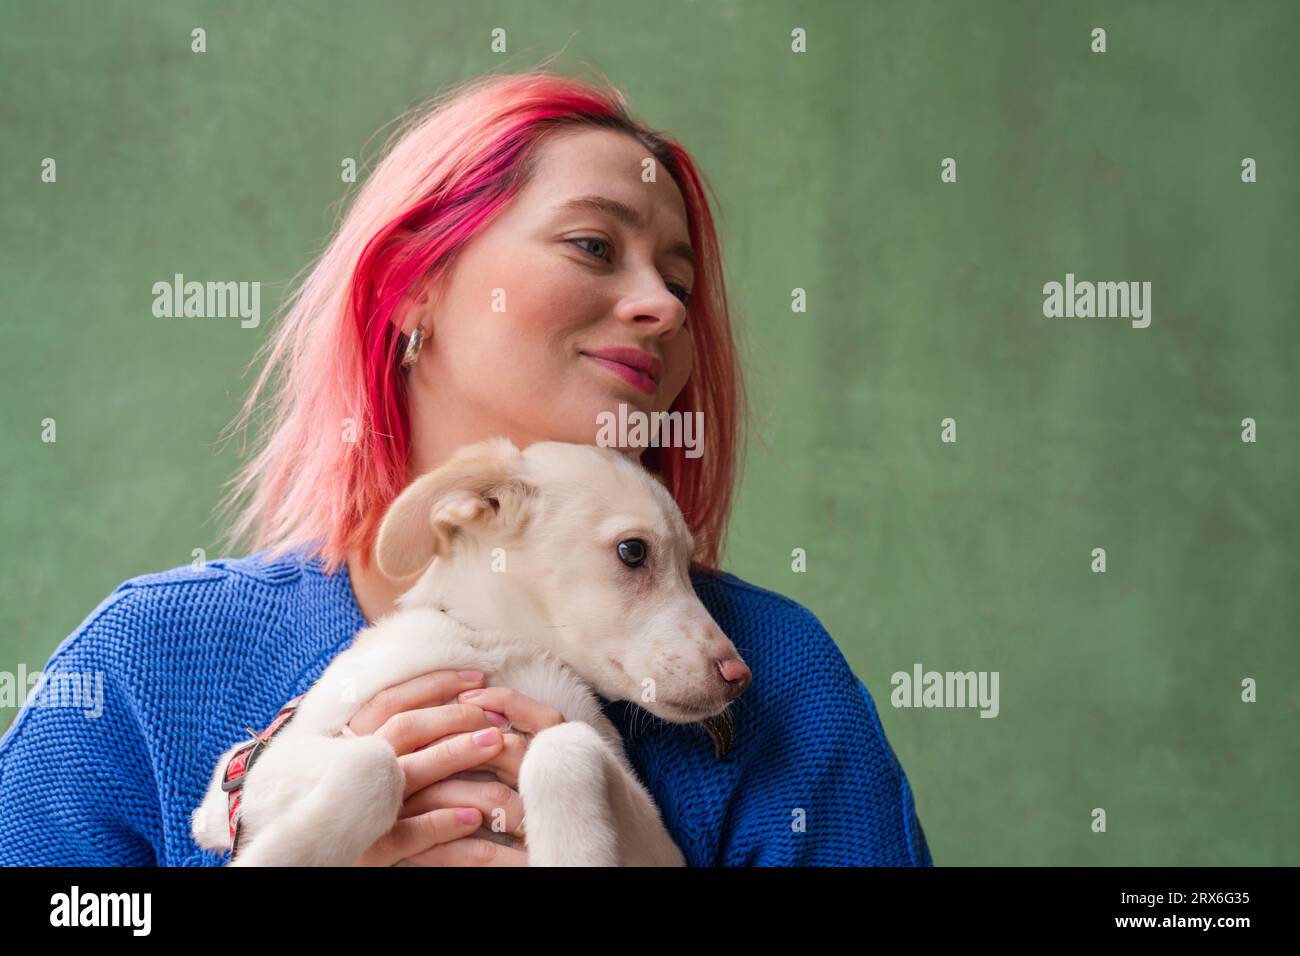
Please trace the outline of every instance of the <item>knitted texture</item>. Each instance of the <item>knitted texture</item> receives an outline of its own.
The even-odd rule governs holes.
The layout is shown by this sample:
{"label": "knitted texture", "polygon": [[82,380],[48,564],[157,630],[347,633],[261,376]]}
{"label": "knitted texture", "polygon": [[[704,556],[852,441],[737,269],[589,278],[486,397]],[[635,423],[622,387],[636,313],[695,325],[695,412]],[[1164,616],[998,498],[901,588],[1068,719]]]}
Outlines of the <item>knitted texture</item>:
{"label": "knitted texture", "polygon": [[[55,651],[44,670],[53,686],[56,675],[102,675],[103,711],[50,694],[27,703],[0,742],[0,865],[218,865],[228,858],[199,849],[190,834],[190,814],[202,799],[218,756],[231,744],[266,726],[285,702],[308,688],[365,623],[344,568],[326,576],[318,560],[295,553],[267,563],[262,553],[132,578],[115,589]],[[624,735],[628,757],[658,803],[666,824],[691,865],[933,865],[908,782],[883,732],[873,701],[817,618],[797,603],[726,574],[691,574],[697,593],[753,671],[753,684],[732,708],[737,738],[729,755],[719,761],[702,727],[661,722],[626,702],[605,702],[605,711]]]}

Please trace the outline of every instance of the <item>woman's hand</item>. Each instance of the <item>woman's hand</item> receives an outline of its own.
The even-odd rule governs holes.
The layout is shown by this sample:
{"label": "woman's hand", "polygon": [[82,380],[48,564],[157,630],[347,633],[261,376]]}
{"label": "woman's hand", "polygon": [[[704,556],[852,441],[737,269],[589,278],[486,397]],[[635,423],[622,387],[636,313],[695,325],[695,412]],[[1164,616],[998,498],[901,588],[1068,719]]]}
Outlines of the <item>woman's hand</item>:
{"label": "woman's hand", "polygon": [[[517,788],[519,767],[531,735],[564,720],[561,714],[507,688],[482,688],[482,675],[477,672],[437,671],[393,686],[379,693],[354,716],[343,733],[382,735],[394,748],[407,780],[398,822],[355,863],[360,866],[390,866],[400,861],[422,866],[527,865],[527,852],[523,847],[507,846],[474,836],[486,820],[503,823],[505,831],[523,836],[523,806]],[[493,782],[447,778],[466,770],[486,771],[499,778]],[[479,693],[458,702],[458,692]]]}

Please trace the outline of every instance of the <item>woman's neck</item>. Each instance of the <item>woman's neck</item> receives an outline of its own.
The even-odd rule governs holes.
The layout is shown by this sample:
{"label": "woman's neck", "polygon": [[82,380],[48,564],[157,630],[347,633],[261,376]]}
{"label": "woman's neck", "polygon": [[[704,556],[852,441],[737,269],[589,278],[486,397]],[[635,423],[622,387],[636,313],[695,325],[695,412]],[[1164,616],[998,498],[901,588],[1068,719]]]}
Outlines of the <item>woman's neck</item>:
{"label": "woman's neck", "polygon": [[396,598],[411,586],[411,582],[397,583],[383,575],[372,557],[367,568],[363,571],[360,566],[361,551],[353,550],[348,553],[347,562],[349,577],[356,601],[367,622],[372,624],[379,618],[396,610]]}

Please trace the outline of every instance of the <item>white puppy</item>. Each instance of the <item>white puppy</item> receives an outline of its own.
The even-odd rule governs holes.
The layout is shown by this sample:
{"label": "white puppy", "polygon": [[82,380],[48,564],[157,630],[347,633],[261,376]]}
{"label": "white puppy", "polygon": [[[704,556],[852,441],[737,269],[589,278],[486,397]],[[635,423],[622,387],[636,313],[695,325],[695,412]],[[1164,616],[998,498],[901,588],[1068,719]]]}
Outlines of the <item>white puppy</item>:
{"label": "white puppy", "polygon": [[[240,845],[233,865],[349,865],[395,824],[404,796],[405,779],[392,746],[382,736],[336,736],[360,708],[384,688],[437,669],[479,669],[487,684],[511,687],[562,713],[566,722],[544,729],[530,740],[519,774],[530,865],[683,865],[684,859],[624,754],[621,738],[592,693],[633,702],[671,723],[692,723],[719,716],[750,682],[750,672],[693,591],[688,571],[693,539],[673,499],[661,482],[618,450],[555,442],[535,443],[522,452],[503,437],[469,446],[404,490],[383,518],[375,550],[378,566],[391,578],[421,577],[398,601],[399,609],[360,632],[312,686],[285,727],[263,748],[242,782]],[[221,852],[230,847],[223,771],[244,740],[223,754],[191,825],[198,844]]]}

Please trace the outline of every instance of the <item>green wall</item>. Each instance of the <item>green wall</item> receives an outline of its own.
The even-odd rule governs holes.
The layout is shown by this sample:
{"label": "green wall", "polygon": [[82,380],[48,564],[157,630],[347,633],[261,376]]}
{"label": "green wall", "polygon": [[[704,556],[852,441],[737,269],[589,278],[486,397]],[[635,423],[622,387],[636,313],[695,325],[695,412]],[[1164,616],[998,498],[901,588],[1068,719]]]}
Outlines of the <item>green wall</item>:
{"label": "green wall", "polygon": [[[221,536],[210,515],[240,448],[216,443],[252,378],[240,376],[271,324],[154,318],[151,285],[173,275],[262,281],[264,318],[325,241],[341,194],[340,165],[392,118],[452,82],[492,70],[519,71],[563,49],[562,70],[593,64],[626,90],[636,111],[692,149],[721,197],[723,250],[757,414],[726,566],[736,575],[799,600],[818,615],[874,695],[888,736],[909,776],[937,864],[1298,864],[1300,757],[1297,365],[1300,6],[1294,3],[642,2],[0,3],[0,265],[3,500],[0,521],[0,669],[39,669],[57,644],[123,579],[187,563]],[[891,707],[891,673],[924,669],[999,673],[1000,713]],[[1151,282],[1151,321],[1043,317],[1043,284],[1076,279]],[[506,29],[509,54],[491,53],[489,32]],[[807,53],[790,52],[792,28],[807,29]],[[57,159],[57,184],[40,182],[43,158]],[[207,53],[190,52],[192,28],[207,30]],[[1091,53],[1093,27],[1106,28],[1107,52]],[[1242,158],[1256,159],[1258,182],[1242,183]],[[1107,832],[1091,832],[1092,808],[1106,808]],[[940,182],[943,158],[957,160],[957,182]],[[940,421],[955,418],[957,442],[941,442]],[[806,289],[807,312],[791,311],[791,289]],[[56,419],[57,443],[41,441],[42,419]],[[1258,702],[1240,700],[1246,677],[1258,681]],[[806,549],[807,572],[791,571],[792,549]],[[1244,417],[1257,421],[1257,442],[1240,440]],[[1106,548],[1107,572],[1090,570],[1096,547]]]}

